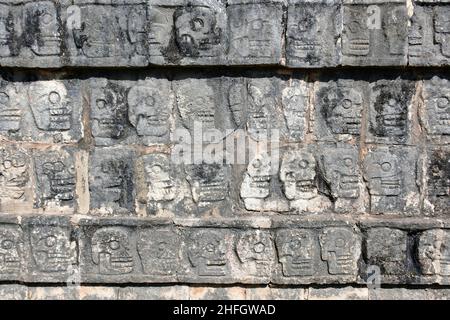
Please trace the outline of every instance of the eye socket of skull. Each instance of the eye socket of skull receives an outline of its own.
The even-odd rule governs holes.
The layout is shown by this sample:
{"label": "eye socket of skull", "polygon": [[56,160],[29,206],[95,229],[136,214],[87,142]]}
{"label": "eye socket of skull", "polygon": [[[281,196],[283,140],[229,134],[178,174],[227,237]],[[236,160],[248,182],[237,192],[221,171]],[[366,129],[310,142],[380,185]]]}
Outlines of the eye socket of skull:
{"label": "eye socket of skull", "polygon": [[45,11],[41,12],[39,16],[40,16],[40,20],[44,25],[48,25],[52,23],[53,18],[51,14],[49,12]]}
{"label": "eye socket of skull", "polygon": [[354,163],[352,158],[348,157],[347,157],[343,159],[343,162],[345,166],[350,168],[352,167]]}
{"label": "eye socket of skull", "polygon": [[50,235],[43,238],[39,241],[39,244],[44,246],[48,248],[53,248],[57,243],[57,238],[55,236],[51,235]]}
{"label": "eye socket of skull", "polygon": [[9,102],[10,98],[9,97],[6,93],[2,92],[0,92],[0,105],[5,105]]}
{"label": "eye socket of skull", "polygon": [[446,97],[442,97],[437,100],[437,104],[438,108],[443,109],[444,109],[450,106],[450,98]]}
{"label": "eye socket of skull", "polygon": [[48,96],[48,100],[51,104],[56,105],[60,103],[61,101],[61,97],[59,93],[55,91],[51,91]]}
{"label": "eye socket of skull", "polygon": [[14,246],[14,241],[10,239],[6,239],[1,242],[1,248],[5,250],[11,250]]}
{"label": "eye socket of skull", "polygon": [[107,104],[106,100],[102,99],[97,99],[96,102],[96,107],[99,109],[105,109],[107,105]]}
{"label": "eye socket of skull", "polygon": [[362,28],[361,29],[361,25],[359,21],[354,21],[354,20],[350,22],[347,26],[350,31],[350,32],[355,33],[359,32]]}
{"label": "eye socket of skull", "polygon": [[311,166],[310,165],[309,161],[305,159],[300,159],[302,160],[299,160],[298,164],[300,169],[306,169]]}
{"label": "eye socket of skull", "polygon": [[253,244],[253,247],[252,248],[255,253],[260,254],[264,252],[266,247],[266,245],[265,244],[261,242],[256,242],[258,243]]}
{"label": "eye socket of skull", "polygon": [[120,247],[120,243],[119,241],[115,239],[111,239],[108,244],[109,248],[114,251],[119,249]]}
{"label": "eye socket of skull", "polygon": [[391,171],[392,167],[392,164],[389,162],[384,162],[380,164],[381,169],[385,172],[387,172]]}
{"label": "eye socket of skull", "polygon": [[253,21],[251,21],[250,25],[252,30],[253,29],[255,31],[262,30],[264,26],[264,20],[262,19],[257,19]]}
{"label": "eye socket of skull", "polygon": [[335,239],[334,243],[335,247],[341,249],[345,247],[346,243],[346,242],[345,238],[341,237],[339,237]]}
{"label": "eye socket of skull", "polygon": [[345,99],[341,102],[343,103],[341,104],[344,109],[350,109],[352,107],[353,103],[353,101],[349,99]]}

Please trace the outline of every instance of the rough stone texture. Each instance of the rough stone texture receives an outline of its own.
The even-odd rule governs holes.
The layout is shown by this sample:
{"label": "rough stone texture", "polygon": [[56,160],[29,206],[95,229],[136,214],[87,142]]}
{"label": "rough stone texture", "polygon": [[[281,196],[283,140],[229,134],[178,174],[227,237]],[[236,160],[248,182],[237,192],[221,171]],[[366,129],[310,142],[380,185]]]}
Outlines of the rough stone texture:
{"label": "rough stone texture", "polygon": [[450,119],[450,6],[450,1],[360,0],[164,0],[93,1],[13,0],[0,2],[0,299],[331,299],[446,299],[450,283]]}

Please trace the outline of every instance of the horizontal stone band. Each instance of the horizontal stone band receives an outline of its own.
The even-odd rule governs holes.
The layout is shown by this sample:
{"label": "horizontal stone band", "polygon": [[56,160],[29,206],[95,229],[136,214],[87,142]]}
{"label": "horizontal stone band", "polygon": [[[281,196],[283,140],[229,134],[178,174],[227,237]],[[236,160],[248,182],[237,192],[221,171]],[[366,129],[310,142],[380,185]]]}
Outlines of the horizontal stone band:
{"label": "horizontal stone band", "polygon": [[383,1],[377,0],[352,1],[324,0],[228,0],[192,0],[187,6],[183,0],[73,1],[33,1],[11,0],[0,3],[0,66],[50,68],[73,66],[124,67],[141,67],[151,65],[171,65],[175,66],[196,65],[278,65],[293,68],[312,68],[346,66],[448,66],[450,61],[450,28],[448,20],[450,13],[450,1],[416,1],[412,7],[402,0]]}

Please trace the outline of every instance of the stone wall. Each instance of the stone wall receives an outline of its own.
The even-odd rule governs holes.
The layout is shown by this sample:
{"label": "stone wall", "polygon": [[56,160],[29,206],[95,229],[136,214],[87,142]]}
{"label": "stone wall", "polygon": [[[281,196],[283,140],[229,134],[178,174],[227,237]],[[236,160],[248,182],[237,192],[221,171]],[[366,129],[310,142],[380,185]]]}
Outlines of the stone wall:
{"label": "stone wall", "polygon": [[450,81],[450,1],[315,0],[182,0],[38,1],[0,0],[0,299],[119,299],[152,298],[208,299],[225,298],[254,299],[305,299],[336,298],[361,299],[411,298],[447,299],[450,282]]}

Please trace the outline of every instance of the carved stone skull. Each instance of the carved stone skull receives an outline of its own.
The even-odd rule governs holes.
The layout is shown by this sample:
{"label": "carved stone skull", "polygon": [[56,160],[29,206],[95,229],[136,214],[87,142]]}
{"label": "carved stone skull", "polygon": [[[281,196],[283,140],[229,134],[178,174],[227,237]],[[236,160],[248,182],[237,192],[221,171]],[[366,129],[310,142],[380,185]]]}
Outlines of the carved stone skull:
{"label": "carved stone skull", "polygon": [[280,179],[283,183],[285,196],[290,200],[309,199],[317,197],[316,176],[316,161],[313,155],[307,151],[297,151],[295,152],[291,152],[285,155],[281,164],[280,175]]}
{"label": "carved stone skull", "polygon": [[221,30],[217,25],[215,13],[211,8],[198,6],[179,8],[174,14],[175,20],[176,42],[182,55],[191,57],[202,56],[211,56],[212,54],[213,47],[220,44]]}
{"label": "carved stone skull", "polygon": [[336,199],[338,198],[351,199],[358,198],[360,194],[358,160],[358,154],[353,150],[342,149],[338,148],[338,149],[328,151],[322,157],[321,165],[325,180],[329,184],[331,191],[331,196]]}
{"label": "carved stone skull", "polygon": [[131,250],[129,235],[127,231],[117,227],[110,227],[97,230],[94,234],[91,241],[92,245],[92,257],[94,264],[98,265],[99,274],[114,275],[127,274],[132,272],[134,268],[134,261]]}
{"label": "carved stone skull", "polygon": [[13,35],[14,27],[12,19],[12,16],[9,5],[0,4],[0,57],[8,57],[12,54],[10,48]]}
{"label": "carved stone skull", "polygon": [[31,49],[36,55],[43,56],[48,56],[59,55],[61,52],[61,45],[62,37],[61,32],[62,28],[61,23],[56,6],[52,1],[35,1],[37,2],[32,2],[25,5],[26,19],[26,26],[29,28],[27,36],[31,37],[30,44]]}
{"label": "carved stone skull", "polygon": [[91,107],[92,133],[94,137],[116,139],[120,138],[122,136],[124,129],[124,110],[126,109],[119,92],[116,87],[107,85],[107,86],[95,92],[95,98]]}
{"label": "carved stone skull", "polygon": [[55,159],[43,163],[42,167],[42,171],[44,175],[48,178],[50,191],[49,198],[62,201],[69,201],[74,199],[75,189],[75,178],[72,167],[69,168],[62,160]]}
{"label": "carved stone skull", "polygon": [[203,130],[208,129],[215,128],[215,106],[214,89],[205,82],[198,83],[199,87],[194,89],[193,82],[188,82],[190,83],[183,84],[178,88],[177,93],[178,106],[182,122],[185,127],[190,130],[194,130],[194,123],[197,123],[202,126]]}
{"label": "carved stone skull", "polygon": [[128,114],[130,122],[136,129],[138,136],[147,136],[162,137],[169,134],[169,123],[170,111],[167,105],[163,104],[165,103],[158,90],[151,87],[143,86],[133,86],[128,93]]}
{"label": "carved stone skull", "polygon": [[175,199],[177,192],[177,188],[171,175],[171,168],[169,156],[161,154],[156,154],[152,155],[148,155],[144,157],[144,163],[146,176],[146,180],[149,188],[148,193],[148,200],[153,201],[170,201]]}
{"label": "carved stone skull", "polygon": [[422,233],[419,239],[418,257],[421,266],[421,270],[424,275],[433,275],[450,276],[450,232],[447,230],[434,229],[436,230],[427,230]]}
{"label": "carved stone skull", "polygon": [[64,228],[53,226],[34,226],[31,231],[31,244],[32,254],[38,269],[43,272],[57,272],[66,271],[75,257],[74,244],[71,243],[70,236],[70,232],[69,228]]}
{"label": "carved stone skull", "polygon": [[367,24],[367,18],[368,18],[364,9],[357,8],[353,8],[348,6],[344,6],[344,20],[343,43],[343,53],[348,56],[368,56],[370,49],[370,33]]}
{"label": "carved stone skull", "polygon": [[2,226],[0,229],[0,274],[16,273],[20,270],[21,264],[21,256],[20,248],[21,236],[18,229],[13,227],[6,226]]}
{"label": "carved stone skull", "polygon": [[254,231],[249,231],[242,234],[237,243],[236,247],[238,256],[248,273],[260,276],[262,275],[267,276],[270,272],[270,264],[275,254],[275,250],[269,234],[259,230]]}
{"label": "carved stone skull", "polygon": [[300,276],[310,276],[314,274],[315,255],[314,236],[312,231],[306,230],[285,230],[277,232],[276,241],[276,245],[278,253],[278,258],[282,265],[282,269],[283,275],[287,277]]}
{"label": "carved stone skull", "polygon": [[29,88],[28,95],[29,102],[36,125],[40,130],[49,131],[65,131],[70,130],[72,123],[72,107],[68,95],[67,89],[63,83],[56,81],[39,81],[31,84]]}
{"label": "carved stone skull", "polygon": [[386,196],[399,196],[402,190],[402,182],[399,164],[397,157],[393,154],[387,151],[379,151],[377,152],[369,153],[366,158],[364,165],[365,179],[368,181],[369,189],[371,195]]}
{"label": "carved stone skull", "polygon": [[389,45],[389,50],[391,54],[396,55],[403,55],[406,51],[406,42],[408,35],[408,24],[403,22],[408,21],[408,16],[405,8],[401,7],[397,7],[397,8],[390,10],[384,17],[383,25],[385,34]]}
{"label": "carved stone skull", "polygon": [[9,84],[3,85],[0,81],[0,131],[9,132],[16,132],[20,130],[20,126],[22,117],[22,111],[16,103],[13,95],[12,94],[15,90],[14,86]]}
{"label": "carved stone skull", "polygon": [[435,13],[434,23],[435,35],[434,33],[435,40],[440,46],[442,55],[450,59],[450,8],[442,6],[435,8],[437,9]]}
{"label": "carved stone skull", "polygon": [[193,267],[195,267],[199,276],[223,276],[227,273],[228,267],[228,261],[226,255],[227,249],[226,240],[224,239],[224,235],[216,231],[203,230],[199,231],[196,231],[191,234],[188,245],[188,257]]}
{"label": "carved stone skull", "polygon": [[354,255],[359,253],[360,244],[356,237],[350,229],[340,227],[326,228],[319,238],[322,260],[327,261],[329,274],[336,275],[354,274],[357,269],[357,256]]}
{"label": "carved stone skull", "polygon": [[29,157],[22,152],[4,149],[0,149],[0,198],[5,197],[11,199],[21,199],[24,195],[26,186],[29,180],[29,163],[28,165]]}

